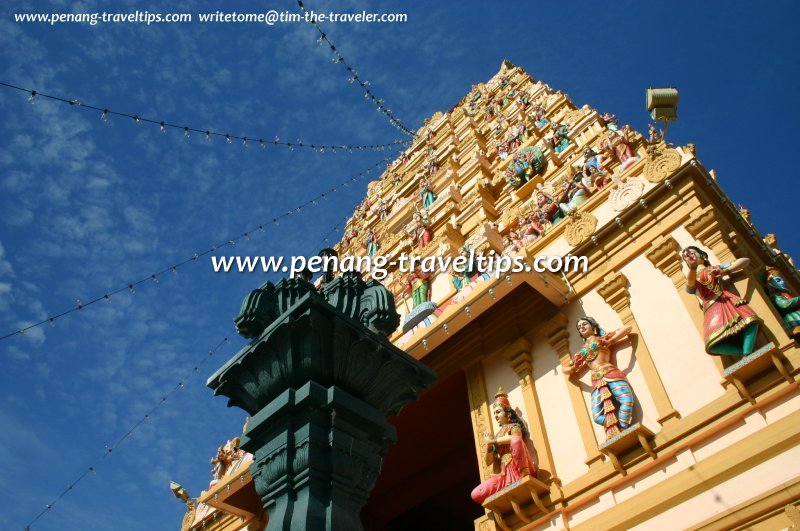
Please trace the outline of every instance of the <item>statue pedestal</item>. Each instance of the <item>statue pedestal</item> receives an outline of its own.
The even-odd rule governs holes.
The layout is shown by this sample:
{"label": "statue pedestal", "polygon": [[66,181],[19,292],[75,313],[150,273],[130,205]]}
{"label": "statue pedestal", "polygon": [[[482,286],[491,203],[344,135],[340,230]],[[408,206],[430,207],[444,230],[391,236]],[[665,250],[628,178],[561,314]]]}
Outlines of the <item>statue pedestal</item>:
{"label": "statue pedestal", "polygon": [[655,452],[650,443],[650,438],[654,436],[653,432],[643,426],[638,422],[600,445],[599,448],[601,452],[609,457],[616,470],[624,476],[627,472],[621,463],[620,456],[638,445],[648,454],[654,459],[657,457]]}
{"label": "statue pedestal", "polygon": [[745,356],[739,361],[725,369],[723,374],[724,378],[722,385],[733,384],[741,396],[752,404],[757,402],[746,385],[774,366],[785,380],[790,383],[794,382],[794,378],[786,369],[774,344],[770,342],[749,355]]}
{"label": "statue pedestal", "polygon": [[414,308],[412,310],[406,317],[403,323],[402,330],[404,334],[422,322],[426,318],[432,314],[437,308],[437,304],[431,301],[427,301],[420,304]]}
{"label": "statue pedestal", "polygon": [[486,499],[481,506],[492,511],[495,521],[500,528],[506,531],[511,529],[505,521],[503,515],[513,511],[522,522],[531,524],[532,520],[523,510],[523,506],[532,502],[543,513],[547,514],[548,510],[542,499],[550,494],[550,489],[547,484],[531,476],[527,476]]}

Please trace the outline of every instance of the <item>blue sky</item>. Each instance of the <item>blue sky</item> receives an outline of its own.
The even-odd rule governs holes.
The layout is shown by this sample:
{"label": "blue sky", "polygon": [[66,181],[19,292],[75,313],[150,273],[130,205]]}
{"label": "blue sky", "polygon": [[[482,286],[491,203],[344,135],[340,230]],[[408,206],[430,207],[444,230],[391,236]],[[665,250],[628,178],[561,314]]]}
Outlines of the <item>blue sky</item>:
{"label": "blue sky", "polygon": [[[405,24],[322,24],[332,41],[399,119],[414,130],[435,111],[447,111],[475,84],[490,79],[505,58],[582,104],[611,112],[645,132],[644,88],[674,85],[681,91],[679,121],[669,129],[672,142],[694,143],[705,166],[715,169],[733,201],[745,203],[761,233],[776,232],[782,249],[800,259],[800,243],[792,200],[797,193],[796,142],[798,69],[794,22],[799,12],[795,3],[685,2],[654,6],[644,2],[587,3],[519,2],[305,2],[310,9],[408,13]],[[21,335],[0,341],[0,389],[0,529],[21,529],[181,381],[185,383],[141,427],[34,525],[34,529],[178,529],[184,509],[168,490],[169,479],[179,481],[195,496],[208,484],[214,448],[239,433],[245,416],[206,389],[205,379],[246,343],[236,335],[231,321],[246,293],[268,278],[261,274],[214,274],[208,256],[161,278]],[[264,223],[381,161],[389,152],[324,153],[212,141],[117,117],[103,123],[99,114],[39,98],[32,106],[23,92],[0,88],[0,336],[159,271]],[[48,25],[14,23],[14,12],[184,12],[298,10],[295,1],[75,1],[4,2],[0,19],[0,81],[140,116],[257,138],[337,144],[384,144],[403,137],[347,80],[347,73],[316,40],[318,33],[309,24]],[[289,255],[310,253],[366,193],[366,178],[226,249],[223,254]],[[231,341],[209,358],[207,352],[227,336]],[[198,376],[183,378],[208,357]]]}

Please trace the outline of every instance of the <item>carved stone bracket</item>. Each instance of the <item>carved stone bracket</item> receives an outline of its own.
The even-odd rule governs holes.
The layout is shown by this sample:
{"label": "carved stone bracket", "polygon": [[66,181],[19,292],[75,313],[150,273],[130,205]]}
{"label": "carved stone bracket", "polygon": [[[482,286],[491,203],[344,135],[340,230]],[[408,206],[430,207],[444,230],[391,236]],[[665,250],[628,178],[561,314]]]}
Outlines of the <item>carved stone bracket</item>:
{"label": "carved stone bracket", "polygon": [[672,279],[677,289],[685,286],[686,280],[682,272],[680,254],[680,247],[676,240],[670,236],[662,236],[655,240],[646,254],[647,259],[658,269],[664,274]]}
{"label": "carved stone bracket", "polygon": [[680,167],[681,161],[681,155],[677,150],[668,147],[662,142],[648,147],[648,158],[645,164],[644,172],[644,176],[649,182],[656,183],[660,183],[672,174],[676,170]]}
{"label": "carved stone bracket", "polygon": [[575,211],[570,214],[565,226],[564,234],[568,244],[575,246],[589,239],[597,227],[598,221],[596,217],[589,213]]}
{"label": "carved stone bracket", "polygon": [[734,257],[733,253],[735,233],[729,228],[720,223],[716,210],[711,204],[698,212],[694,213],[685,227],[690,234],[696,239],[712,249],[717,257],[722,262],[732,261]]}

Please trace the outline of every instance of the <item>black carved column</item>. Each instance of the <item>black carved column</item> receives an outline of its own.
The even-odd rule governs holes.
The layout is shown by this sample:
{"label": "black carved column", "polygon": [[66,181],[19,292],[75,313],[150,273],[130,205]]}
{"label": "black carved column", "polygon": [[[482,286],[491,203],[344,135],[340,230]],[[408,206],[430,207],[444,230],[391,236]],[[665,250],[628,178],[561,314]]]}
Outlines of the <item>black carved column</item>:
{"label": "black carved column", "polygon": [[366,283],[359,278],[352,276],[335,279],[321,294],[303,279],[281,280],[276,286],[268,282],[247,296],[235,321],[241,335],[254,339],[211,377],[208,384],[216,394],[229,397],[229,406],[239,406],[252,416],[240,447],[254,454],[251,474],[269,516],[268,530],[362,529],[359,515],[379,474],[384,455],[395,441],[395,429],[385,419],[396,414],[436,377],[433,372],[389,343],[385,337],[400,324],[392,296],[379,282]]}

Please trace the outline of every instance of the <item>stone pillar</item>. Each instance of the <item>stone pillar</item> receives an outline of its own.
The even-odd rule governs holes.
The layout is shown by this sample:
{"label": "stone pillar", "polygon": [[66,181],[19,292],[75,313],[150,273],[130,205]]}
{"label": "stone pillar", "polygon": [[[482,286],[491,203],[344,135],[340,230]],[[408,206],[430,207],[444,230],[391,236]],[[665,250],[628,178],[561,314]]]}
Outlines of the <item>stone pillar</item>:
{"label": "stone pillar", "polygon": [[[540,403],[536,390],[532,370],[533,359],[531,353],[531,343],[523,337],[504,347],[502,353],[518,376],[528,417],[530,436],[536,451],[540,472],[539,479],[548,483],[552,480],[558,482],[551,450],[549,445],[549,441]],[[549,476],[542,476],[542,471],[548,472]]]}
{"label": "stone pillar", "polygon": [[491,421],[491,412],[484,379],[482,363],[478,363],[466,369],[466,376],[473,429],[478,467],[481,473],[481,481],[486,479],[492,474],[492,466],[486,464],[484,458],[485,452],[484,433],[493,433]]}
{"label": "stone pillar", "polygon": [[[568,381],[567,386],[571,402],[587,457],[586,463],[590,468],[602,462],[603,456],[600,452],[589,412],[586,405],[581,388],[576,384]],[[571,356],[569,349],[569,334],[568,330],[569,324],[567,317],[563,313],[559,313],[540,328],[539,332],[556,351],[562,364],[567,363]]]}
{"label": "stone pillar", "polygon": [[268,282],[247,297],[235,322],[242,336],[255,339],[218,370],[207,382],[216,394],[229,397],[228,405],[240,407],[252,415],[240,446],[255,456],[250,469],[256,490],[269,514],[268,530],[298,530],[313,529],[342,530],[361,529],[360,512],[376,480],[389,447],[395,442],[395,429],[385,420],[415,398],[419,389],[431,383],[436,376],[429,369],[389,343],[386,338],[400,323],[391,294],[377,282],[364,283],[360,278],[349,276],[333,280],[320,295],[311,284],[299,279],[284,280],[275,285]]}
{"label": "stone pillar", "polygon": [[619,315],[624,326],[630,326],[635,336],[631,336],[631,340],[634,346],[634,353],[641,367],[647,385],[655,404],[658,416],[657,421],[663,426],[667,421],[681,417],[672,405],[653,361],[651,354],[641,333],[630,305],[630,295],[628,289],[628,280],[623,274],[615,272],[605,278],[604,284],[597,291],[603,298]]}

